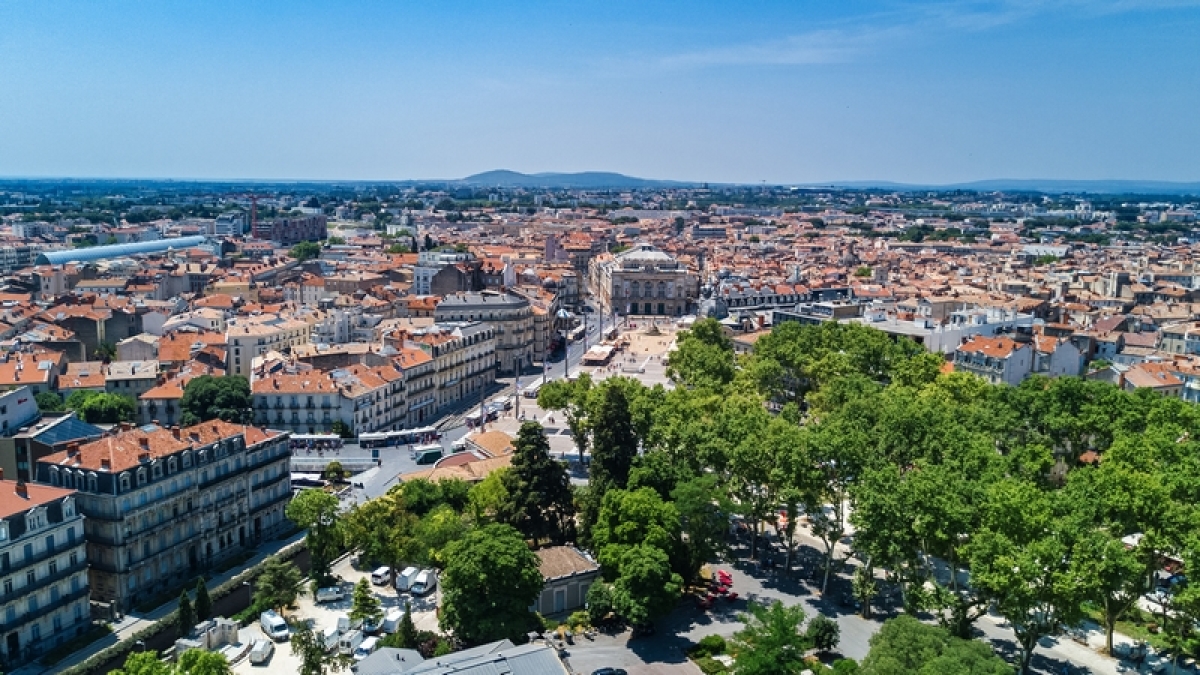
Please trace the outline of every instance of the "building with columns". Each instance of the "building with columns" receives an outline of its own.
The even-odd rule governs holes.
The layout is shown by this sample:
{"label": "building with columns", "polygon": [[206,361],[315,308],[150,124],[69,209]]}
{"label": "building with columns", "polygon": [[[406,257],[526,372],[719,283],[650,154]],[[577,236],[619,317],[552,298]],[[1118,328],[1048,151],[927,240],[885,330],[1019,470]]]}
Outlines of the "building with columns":
{"label": "building with columns", "polygon": [[603,311],[623,315],[681,316],[692,312],[699,295],[699,278],[673,257],[649,244],[639,244],[630,250],[617,254],[603,254],[592,259],[589,266],[589,284],[593,295],[602,305]]}

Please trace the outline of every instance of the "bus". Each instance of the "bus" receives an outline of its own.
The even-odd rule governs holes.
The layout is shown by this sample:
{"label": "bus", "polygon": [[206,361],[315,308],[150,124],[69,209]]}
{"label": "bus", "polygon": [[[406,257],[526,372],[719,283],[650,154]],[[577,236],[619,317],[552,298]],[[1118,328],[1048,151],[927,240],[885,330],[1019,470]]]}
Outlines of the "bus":
{"label": "bus", "polygon": [[364,433],[359,435],[358,440],[361,447],[366,448],[391,447],[426,443],[440,439],[441,433],[434,427],[422,427],[420,428],[397,431],[375,432]]}
{"label": "bus", "polygon": [[579,342],[583,340],[586,334],[586,326],[580,325],[570,331],[569,336],[570,342]]}
{"label": "bus", "polygon": [[525,398],[536,399],[542,385],[542,382],[535,382],[523,388],[522,394]]}
{"label": "bus", "polygon": [[441,445],[421,445],[413,449],[411,455],[416,464],[421,465],[433,464],[443,457],[444,451]]}
{"label": "bus", "polygon": [[289,438],[290,448],[293,450],[318,449],[316,450],[339,449],[343,447],[343,439],[339,436],[335,434],[294,434]]}

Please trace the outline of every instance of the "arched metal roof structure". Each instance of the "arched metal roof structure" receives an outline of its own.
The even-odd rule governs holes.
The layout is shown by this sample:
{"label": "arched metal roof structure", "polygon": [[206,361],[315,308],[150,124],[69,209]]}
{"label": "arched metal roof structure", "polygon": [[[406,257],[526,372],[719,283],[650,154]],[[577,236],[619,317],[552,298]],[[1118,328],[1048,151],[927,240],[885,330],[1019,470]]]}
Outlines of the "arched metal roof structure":
{"label": "arched metal roof structure", "polygon": [[53,251],[45,251],[39,254],[35,264],[60,265],[70,263],[85,262],[124,257],[139,254],[149,254],[189,248],[204,244],[208,239],[203,236],[190,236],[157,240],[98,246],[76,249]]}

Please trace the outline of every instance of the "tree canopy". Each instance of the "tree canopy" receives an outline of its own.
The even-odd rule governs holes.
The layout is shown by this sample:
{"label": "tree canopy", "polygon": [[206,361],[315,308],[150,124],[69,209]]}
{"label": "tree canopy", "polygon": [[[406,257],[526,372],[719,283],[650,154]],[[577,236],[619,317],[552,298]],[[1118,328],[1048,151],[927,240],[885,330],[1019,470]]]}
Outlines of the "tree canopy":
{"label": "tree canopy", "polygon": [[202,375],[189,381],[184,389],[184,394],[180,403],[183,424],[190,425],[213,419],[220,419],[231,422],[248,423],[252,421],[253,413],[251,391],[248,381],[240,375],[220,376]]}
{"label": "tree canopy", "polygon": [[507,525],[492,524],[470,532],[449,546],[441,579],[442,593],[441,625],[454,631],[455,635],[468,644],[477,644],[504,638],[518,640],[535,625],[535,618],[529,609],[541,592],[543,585],[538,558],[528,547],[519,532]]}

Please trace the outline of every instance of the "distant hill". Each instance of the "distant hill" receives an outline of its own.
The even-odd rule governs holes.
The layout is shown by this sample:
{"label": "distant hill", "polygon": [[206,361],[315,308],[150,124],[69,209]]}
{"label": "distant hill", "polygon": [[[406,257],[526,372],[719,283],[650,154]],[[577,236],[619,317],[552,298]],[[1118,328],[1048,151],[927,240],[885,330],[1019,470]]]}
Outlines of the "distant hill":
{"label": "distant hill", "polygon": [[687,185],[687,183],[638,178],[610,172],[550,173],[526,174],[509,170],[494,170],[469,176],[456,182],[469,185],[504,187],[543,188],[579,188],[590,189],[613,188],[650,188]]}
{"label": "distant hill", "polygon": [[805,185],[813,187],[838,187],[854,189],[878,188],[902,191],[925,190],[965,190],[983,192],[1001,191],[1008,192],[1040,192],[1054,194],[1065,193],[1126,194],[1161,194],[1165,195],[1200,194],[1200,183],[1135,180],[992,179],[962,183],[937,185],[905,184],[886,181],[840,181]]}

